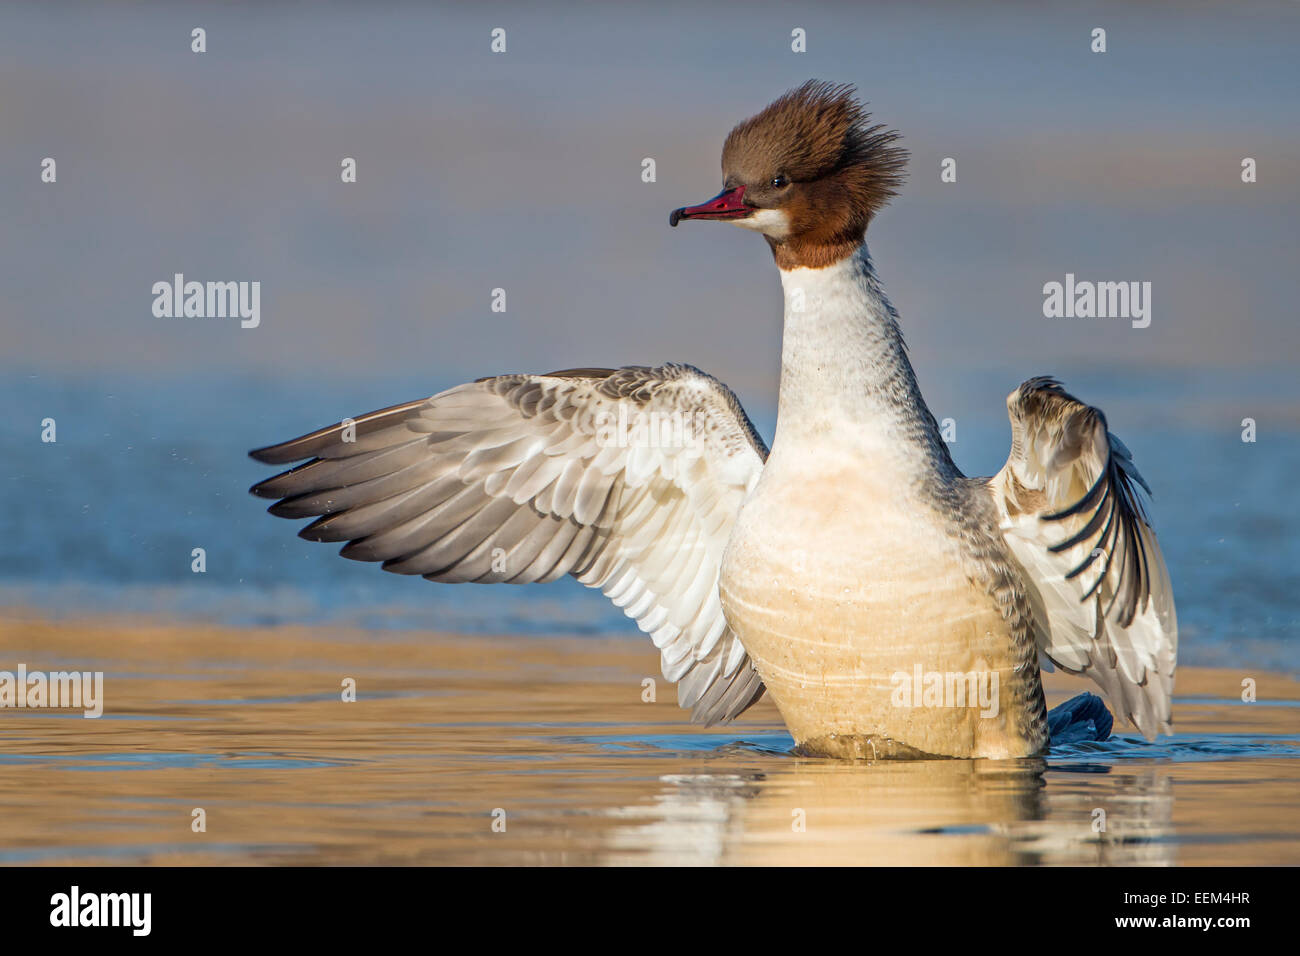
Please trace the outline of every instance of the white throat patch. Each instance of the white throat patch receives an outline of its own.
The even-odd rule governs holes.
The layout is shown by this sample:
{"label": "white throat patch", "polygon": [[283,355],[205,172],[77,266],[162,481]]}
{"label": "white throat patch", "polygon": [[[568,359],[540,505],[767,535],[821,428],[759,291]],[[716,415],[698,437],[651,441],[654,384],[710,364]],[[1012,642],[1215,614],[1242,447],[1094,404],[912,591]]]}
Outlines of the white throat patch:
{"label": "white throat patch", "polygon": [[756,210],[752,215],[746,218],[733,220],[735,225],[779,239],[788,236],[790,225],[788,216],[783,210],[768,208]]}

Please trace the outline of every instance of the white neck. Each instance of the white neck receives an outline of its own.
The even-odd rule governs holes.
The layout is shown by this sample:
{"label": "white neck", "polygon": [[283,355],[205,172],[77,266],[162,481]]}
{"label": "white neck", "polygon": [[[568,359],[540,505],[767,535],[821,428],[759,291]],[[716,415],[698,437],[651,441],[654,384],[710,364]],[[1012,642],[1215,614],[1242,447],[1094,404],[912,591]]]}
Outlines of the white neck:
{"label": "white neck", "polygon": [[895,310],[883,292],[864,243],[854,255],[823,269],[798,268],[780,271],[786,299],[777,428],[772,449],[808,453],[833,447],[849,455],[871,455],[878,466],[897,465],[916,475],[957,474],[935,422],[920,393],[905,348]]}

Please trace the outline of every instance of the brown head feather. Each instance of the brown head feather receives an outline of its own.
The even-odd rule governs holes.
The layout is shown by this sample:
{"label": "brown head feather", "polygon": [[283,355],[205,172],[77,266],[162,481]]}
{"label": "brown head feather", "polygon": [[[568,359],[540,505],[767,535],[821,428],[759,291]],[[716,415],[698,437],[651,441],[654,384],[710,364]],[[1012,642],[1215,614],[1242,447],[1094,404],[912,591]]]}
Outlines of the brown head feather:
{"label": "brown head feather", "polygon": [[[778,208],[786,214],[790,226],[786,236],[767,236],[779,267],[786,269],[801,266],[823,268],[855,252],[874,214],[895,194],[903,181],[908,152],[896,144],[899,134],[880,125],[873,125],[853,86],[812,80],[785,94],[762,111],[736,126],[727,137],[721,159],[727,186],[746,185],[745,201],[761,208]],[[783,178],[789,185],[775,186]]]}

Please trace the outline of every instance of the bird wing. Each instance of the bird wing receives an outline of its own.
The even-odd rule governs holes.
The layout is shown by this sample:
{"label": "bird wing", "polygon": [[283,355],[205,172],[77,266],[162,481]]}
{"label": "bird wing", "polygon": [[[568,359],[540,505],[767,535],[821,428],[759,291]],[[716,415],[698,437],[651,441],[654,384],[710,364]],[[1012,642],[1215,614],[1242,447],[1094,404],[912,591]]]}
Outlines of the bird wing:
{"label": "bird wing", "polygon": [[663,676],[678,685],[679,705],[693,709],[692,720],[708,724],[732,720],[761,697],[764,685],[720,608],[718,585],[720,559],[743,501],[758,479],[768,451],[732,392],[714,378],[688,365],[666,365],[658,368],[576,369],[541,375],[502,375],[464,384],[429,398],[377,411],[249,454],[271,465],[311,460],[252,487],[253,495],[281,499],[268,510],[284,518],[317,517],[299,533],[309,541],[344,542],[344,557],[383,562],[383,569],[443,582],[529,582],[554,580],[568,573],[609,597],[660,648]]}
{"label": "bird wing", "polygon": [[1053,379],[1042,377],[1027,381],[1007,398],[1013,436],[1010,457],[988,485],[1000,516],[1002,535],[1027,578],[1038,646],[1051,662],[1071,673],[1088,673],[1105,691],[1118,711],[1151,740],[1158,732],[1171,733],[1171,703],[1177,651],[1177,624],[1169,576],[1157,540],[1138,496],[1137,485],[1150,492],[1121,440],[1109,432],[1102,412],[1075,399]]}

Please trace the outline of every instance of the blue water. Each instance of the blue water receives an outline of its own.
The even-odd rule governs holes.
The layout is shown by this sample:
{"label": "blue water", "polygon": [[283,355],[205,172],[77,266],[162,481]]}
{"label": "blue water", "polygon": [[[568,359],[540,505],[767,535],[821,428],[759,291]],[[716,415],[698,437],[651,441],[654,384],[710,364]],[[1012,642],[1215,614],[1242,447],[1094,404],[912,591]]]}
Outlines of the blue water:
{"label": "blue water", "polygon": [[[340,418],[431,392],[454,383],[424,379],[336,382],[212,377],[195,381],[81,380],[12,373],[0,380],[0,474],[8,506],[0,510],[0,605],[29,607],[54,616],[107,612],[202,620],[238,626],[298,623],[482,633],[569,634],[634,634],[633,626],[600,596],[568,580],[529,587],[436,585],[337,557],[335,547],[298,540],[299,523],[272,518],[246,488],[273,471],[246,458],[247,449],[290,437]],[[1180,662],[1293,671],[1300,618],[1300,524],[1294,483],[1300,470],[1300,434],[1293,416],[1260,412],[1258,441],[1242,443],[1239,420],[1252,410],[1294,406],[1295,385],[1262,377],[1154,375],[1137,389],[1133,376],[1100,372],[1071,379],[1072,388],[1103,405],[1155,490],[1151,509],[1173,579],[1181,628]],[[968,383],[926,383],[938,416],[954,415],[960,424],[953,454],[969,474],[989,473],[1004,459],[1009,437],[1000,402],[983,400],[991,386],[978,374]],[[952,394],[978,394],[979,412],[949,408]],[[49,416],[57,421],[57,443],[40,442],[40,422]],[[206,548],[206,573],[191,572],[191,548]],[[759,408],[755,418],[770,439],[773,417]],[[1188,413],[1204,405],[1220,414]]]}
{"label": "blue water", "polygon": [[[1150,742],[1131,734],[1116,735],[1105,741],[1053,746],[1044,758],[1052,770],[1107,773],[1116,762],[1140,761],[1203,762],[1244,758],[1300,758],[1300,735],[1263,734],[1228,734],[1175,737]],[[627,752],[670,753],[684,757],[737,752],[749,752],[766,756],[795,758],[793,738],[786,734],[751,735],[739,740],[727,734],[668,734],[639,736],[633,739],[614,737],[573,737],[564,740]]]}

